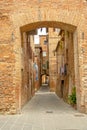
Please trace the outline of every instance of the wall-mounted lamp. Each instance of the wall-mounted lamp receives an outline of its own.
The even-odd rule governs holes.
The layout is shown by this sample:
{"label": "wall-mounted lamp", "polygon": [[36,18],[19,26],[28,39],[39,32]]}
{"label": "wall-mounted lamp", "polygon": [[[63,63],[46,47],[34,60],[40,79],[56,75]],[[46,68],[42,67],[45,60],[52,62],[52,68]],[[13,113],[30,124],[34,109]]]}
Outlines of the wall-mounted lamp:
{"label": "wall-mounted lamp", "polygon": [[55,53],[54,51],[54,55],[55,57]]}
{"label": "wall-mounted lamp", "polygon": [[84,40],[84,32],[82,32],[82,40]]}
{"label": "wall-mounted lamp", "polygon": [[14,33],[12,31],[11,37],[11,41],[14,42],[15,38]]}
{"label": "wall-mounted lamp", "polygon": [[53,55],[55,56],[56,55],[56,51],[54,49],[53,51]]}
{"label": "wall-mounted lamp", "polygon": [[85,50],[83,47],[81,50],[82,54],[86,51]]}

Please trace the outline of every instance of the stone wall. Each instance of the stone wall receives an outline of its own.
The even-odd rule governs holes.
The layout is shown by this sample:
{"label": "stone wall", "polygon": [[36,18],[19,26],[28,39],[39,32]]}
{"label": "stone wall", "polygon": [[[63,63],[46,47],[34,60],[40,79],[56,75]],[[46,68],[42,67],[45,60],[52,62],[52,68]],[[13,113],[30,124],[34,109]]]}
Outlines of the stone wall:
{"label": "stone wall", "polygon": [[22,63],[21,73],[22,77],[21,87],[22,85],[21,90],[21,106],[25,106],[24,105],[28,100],[29,102],[29,98],[30,100],[33,95],[34,93],[34,83],[33,85],[34,79],[33,63],[34,64],[33,58],[34,60],[33,54],[33,50],[31,46],[31,42],[33,47],[34,42],[32,40],[32,36],[31,36],[26,33],[24,33],[23,36],[23,42],[24,44],[22,46],[22,51],[21,55],[22,61],[21,59]]}
{"label": "stone wall", "polygon": [[[47,1],[47,0],[42,1],[34,0],[33,1],[27,0],[14,0],[16,1],[11,0],[7,0],[5,1],[1,0],[0,3],[0,33],[0,105],[0,112],[15,113],[19,112],[21,109],[21,86],[22,82],[21,75],[21,65],[22,67],[21,60],[21,34],[30,30],[41,27],[45,26],[46,27],[59,27],[70,31],[74,31],[74,40],[76,44],[74,44],[75,52],[75,58],[74,56],[75,64],[75,82],[77,89],[77,106],[78,110],[85,112],[87,112],[87,75],[87,60],[86,62],[87,52],[86,50],[87,46],[87,2],[84,0],[73,0],[69,1],[63,0],[64,1],[58,0],[51,0]],[[20,30],[21,28],[21,32],[20,34]]]}
{"label": "stone wall", "polygon": [[[56,51],[57,55],[56,54],[57,60],[57,81],[56,92],[58,96],[63,98],[66,102],[68,101],[68,97],[71,93],[72,92],[72,88],[75,87],[75,72],[74,57],[74,46],[73,37],[73,33],[71,33],[67,31],[62,30],[61,37],[60,41],[58,42]],[[62,75],[60,71],[61,67],[65,68],[64,69],[64,73]],[[62,85],[62,81],[63,79],[64,83]],[[62,38],[62,36],[63,32],[64,34]]]}
{"label": "stone wall", "polygon": [[[37,55],[34,58],[38,68],[38,72],[36,72],[37,70],[36,69],[34,69],[34,85],[35,85],[35,91],[39,90],[40,87],[41,87],[41,60],[40,60],[41,59],[41,51],[40,48],[36,48]],[[38,77],[37,77],[37,73],[38,73]],[[38,78],[38,79],[37,79]]]}
{"label": "stone wall", "polygon": [[57,68],[56,64],[57,66],[56,62],[56,58],[55,51],[58,41],[58,33],[54,31],[54,28],[49,28],[49,39],[48,37],[49,45],[49,83],[50,91],[54,91],[55,93],[56,87],[56,66]]}

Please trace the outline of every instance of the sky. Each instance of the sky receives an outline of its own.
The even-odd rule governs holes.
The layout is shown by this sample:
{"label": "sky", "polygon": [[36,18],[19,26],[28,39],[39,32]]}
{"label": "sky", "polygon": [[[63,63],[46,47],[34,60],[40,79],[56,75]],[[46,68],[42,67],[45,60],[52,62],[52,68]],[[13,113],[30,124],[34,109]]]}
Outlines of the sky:
{"label": "sky", "polygon": [[39,44],[40,40],[40,37],[38,36],[43,35],[47,35],[46,30],[46,28],[42,28],[41,30],[41,28],[37,30],[37,35],[34,35],[34,42],[35,44]]}

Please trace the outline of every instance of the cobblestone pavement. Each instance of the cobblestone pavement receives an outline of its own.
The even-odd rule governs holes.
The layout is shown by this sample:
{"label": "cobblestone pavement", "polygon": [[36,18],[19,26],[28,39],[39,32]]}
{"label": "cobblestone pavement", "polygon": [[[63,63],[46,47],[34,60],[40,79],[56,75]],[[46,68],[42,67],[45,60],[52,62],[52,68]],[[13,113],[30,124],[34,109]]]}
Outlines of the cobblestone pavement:
{"label": "cobblestone pavement", "polygon": [[40,89],[30,101],[26,104],[22,110],[21,114],[17,115],[0,115],[0,130],[87,130],[87,115],[80,113],[72,108],[72,107],[67,104],[63,102],[63,100],[57,97],[54,92],[49,92],[49,90],[46,90],[44,86],[43,88]]}

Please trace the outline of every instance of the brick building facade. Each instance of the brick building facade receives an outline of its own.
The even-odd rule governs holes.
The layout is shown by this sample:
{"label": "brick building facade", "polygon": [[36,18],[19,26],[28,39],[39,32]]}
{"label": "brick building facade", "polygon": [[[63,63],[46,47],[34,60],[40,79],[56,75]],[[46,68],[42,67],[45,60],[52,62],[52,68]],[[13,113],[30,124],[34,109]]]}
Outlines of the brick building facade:
{"label": "brick building facade", "polygon": [[11,0],[11,1],[7,0],[5,1],[1,0],[0,3],[0,56],[0,112],[3,113],[17,113],[21,111],[21,107],[25,97],[22,100],[22,72],[21,74],[22,66],[22,58],[21,54],[22,50],[21,43],[25,44],[23,41],[22,36],[23,38],[24,33],[37,28],[44,27],[54,27],[69,31],[69,32],[73,33],[74,56],[75,76],[75,83],[77,95],[77,109],[82,112],[87,113],[87,50],[86,52],[87,46],[87,1],[85,0],[73,0],[69,1],[65,0],[61,1],[61,0],[53,0],[45,1],[47,0],[42,1],[36,0],[31,1],[29,0],[26,1],[22,0],[14,0],[16,1]]}

